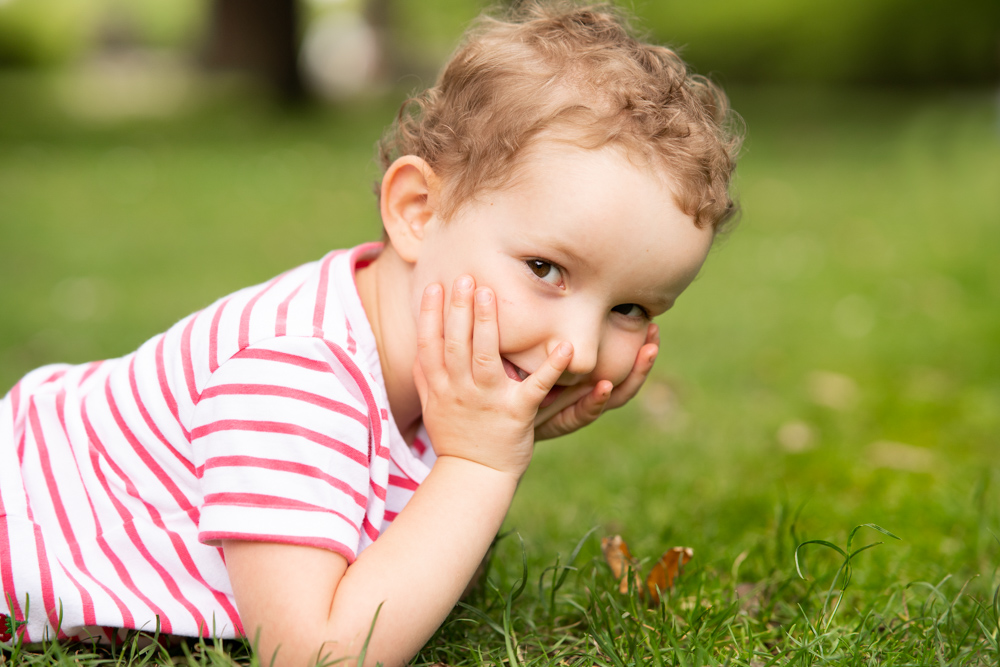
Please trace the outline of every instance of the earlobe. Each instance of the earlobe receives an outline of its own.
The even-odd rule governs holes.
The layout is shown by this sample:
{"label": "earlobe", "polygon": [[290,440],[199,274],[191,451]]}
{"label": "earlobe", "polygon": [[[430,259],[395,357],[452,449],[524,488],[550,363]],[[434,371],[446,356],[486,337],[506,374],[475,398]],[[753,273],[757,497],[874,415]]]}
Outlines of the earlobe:
{"label": "earlobe", "polygon": [[405,261],[413,263],[417,259],[427,223],[434,217],[434,209],[438,196],[438,179],[428,163],[418,156],[408,155],[399,158],[390,165],[382,180],[380,200],[380,211],[385,232],[394,250]]}

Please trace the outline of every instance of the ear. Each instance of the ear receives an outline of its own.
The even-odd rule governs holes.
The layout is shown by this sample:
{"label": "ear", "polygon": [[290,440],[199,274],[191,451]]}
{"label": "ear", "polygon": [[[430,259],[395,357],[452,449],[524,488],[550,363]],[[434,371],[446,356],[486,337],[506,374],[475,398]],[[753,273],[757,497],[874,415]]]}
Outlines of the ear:
{"label": "ear", "polygon": [[439,181],[429,164],[418,156],[408,155],[399,158],[392,163],[382,179],[380,199],[380,211],[383,225],[392,247],[401,258],[410,263],[416,262],[428,222],[433,218],[439,194]]}

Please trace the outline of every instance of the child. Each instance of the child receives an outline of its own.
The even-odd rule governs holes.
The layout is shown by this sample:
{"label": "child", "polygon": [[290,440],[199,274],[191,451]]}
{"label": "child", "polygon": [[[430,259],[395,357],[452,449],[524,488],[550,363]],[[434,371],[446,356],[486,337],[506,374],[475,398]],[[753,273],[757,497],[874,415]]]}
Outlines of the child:
{"label": "child", "polygon": [[0,404],[0,612],[16,621],[18,638],[89,637],[126,627],[174,634],[255,637],[265,660],[297,666],[359,654],[377,612],[366,660],[400,665],[415,654],[452,608],[499,528],[537,440],[573,431],[634,396],[651,369],[659,338],[651,319],[669,309],[699,271],[716,233],[736,210],[727,192],[737,141],[722,128],[727,104],[719,89],[689,73],[673,52],[633,40],[615,10],[534,4],[509,20],[481,19],[452,57],[436,85],[406,107],[380,149],[385,169],[379,200],[386,241],[336,253],[229,296],[186,318],[127,357],[77,366],[51,365],[27,374]]}

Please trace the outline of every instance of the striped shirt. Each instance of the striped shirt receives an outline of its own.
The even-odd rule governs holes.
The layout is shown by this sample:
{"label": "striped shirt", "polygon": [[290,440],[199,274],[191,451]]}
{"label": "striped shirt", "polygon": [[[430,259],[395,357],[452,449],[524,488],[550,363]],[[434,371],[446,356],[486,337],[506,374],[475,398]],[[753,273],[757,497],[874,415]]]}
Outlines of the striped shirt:
{"label": "striped shirt", "polygon": [[374,338],[354,283],[354,269],[379,253],[379,244],[367,244],[294,269],[264,284],[241,290],[190,316],[125,357],[75,366],[45,366],[26,375],[0,403],[0,612],[24,623],[18,631],[25,641],[106,635],[117,627],[181,635],[232,637],[243,633],[219,544],[224,538],[325,547],[352,561],[385,530],[429,472],[435,456],[423,431],[407,446],[391,417]]}

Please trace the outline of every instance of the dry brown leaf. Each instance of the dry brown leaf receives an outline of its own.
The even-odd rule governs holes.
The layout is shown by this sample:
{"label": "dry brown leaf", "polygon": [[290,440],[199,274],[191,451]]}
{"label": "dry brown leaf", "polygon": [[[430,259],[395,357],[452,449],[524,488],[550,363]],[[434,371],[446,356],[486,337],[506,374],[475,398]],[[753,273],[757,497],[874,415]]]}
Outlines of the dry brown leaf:
{"label": "dry brown leaf", "polygon": [[688,547],[674,547],[663,554],[661,558],[653,567],[647,579],[647,586],[650,598],[649,602],[651,606],[657,606],[660,601],[660,592],[672,590],[675,578],[682,573],[684,566],[693,558],[693,550]]}
{"label": "dry brown leaf", "polygon": [[631,571],[636,589],[641,591],[641,582],[638,570],[638,562],[630,553],[626,544],[619,534],[609,538],[602,538],[601,545],[602,551],[606,561],[611,569],[614,576],[619,582],[619,592],[626,595],[629,588],[629,575]]}

